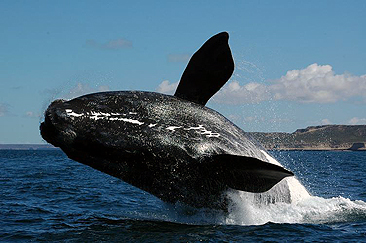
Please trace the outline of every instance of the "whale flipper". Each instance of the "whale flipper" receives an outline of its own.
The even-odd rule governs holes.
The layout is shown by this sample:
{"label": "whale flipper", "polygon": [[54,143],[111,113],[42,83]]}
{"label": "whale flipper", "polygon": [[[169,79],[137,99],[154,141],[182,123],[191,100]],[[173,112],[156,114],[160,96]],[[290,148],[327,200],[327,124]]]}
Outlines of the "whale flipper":
{"label": "whale flipper", "polygon": [[226,83],[233,73],[234,67],[234,63],[228,43],[229,36],[227,32],[222,32],[212,37],[204,43],[200,49],[192,56],[185,70],[182,75],[180,82],[174,95],[177,97],[203,105],[205,105],[210,98]]}
{"label": "whale flipper", "polygon": [[227,186],[233,189],[249,192],[260,193],[267,191],[284,178],[289,176],[293,176],[293,173],[279,166],[251,157],[242,156],[226,154],[212,156],[213,163],[210,163],[211,169],[215,174],[214,176],[222,183],[226,183]]}

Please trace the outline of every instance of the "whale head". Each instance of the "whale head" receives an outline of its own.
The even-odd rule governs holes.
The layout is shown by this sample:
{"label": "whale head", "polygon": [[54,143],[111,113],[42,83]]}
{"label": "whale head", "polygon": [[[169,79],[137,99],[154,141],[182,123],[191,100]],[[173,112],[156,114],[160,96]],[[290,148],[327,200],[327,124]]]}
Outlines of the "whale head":
{"label": "whale head", "polygon": [[44,122],[41,123],[40,127],[40,131],[41,135],[47,142],[52,144],[56,147],[72,146],[72,144],[76,136],[75,130],[73,124],[73,122],[68,115],[67,117],[66,111],[63,106],[66,100],[59,99],[52,102],[47,109],[44,116]]}

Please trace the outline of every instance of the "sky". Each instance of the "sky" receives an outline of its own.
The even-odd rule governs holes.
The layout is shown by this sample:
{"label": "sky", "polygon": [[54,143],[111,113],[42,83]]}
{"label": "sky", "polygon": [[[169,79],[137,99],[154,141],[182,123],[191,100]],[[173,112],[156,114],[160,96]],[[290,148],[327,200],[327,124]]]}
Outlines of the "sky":
{"label": "sky", "polygon": [[0,5],[0,143],[46,143],[39,135],[39,126],[46,108],[51,101],[58,98],[70,99],[86,93],[111,90],[136,90],[153,91],[172,94],[192,54],[210,37],[225,30],[231,35],[229,41],[235,64],[234,74],[227,83],[209,102],[207,106],[221,113],[245,131],[268,132],[293,132],[297,129],[309,126],[331,124],[366,125],[366,1],[315,1],[311,0],[305,1],[152,1],[31,1],[1,0]]}

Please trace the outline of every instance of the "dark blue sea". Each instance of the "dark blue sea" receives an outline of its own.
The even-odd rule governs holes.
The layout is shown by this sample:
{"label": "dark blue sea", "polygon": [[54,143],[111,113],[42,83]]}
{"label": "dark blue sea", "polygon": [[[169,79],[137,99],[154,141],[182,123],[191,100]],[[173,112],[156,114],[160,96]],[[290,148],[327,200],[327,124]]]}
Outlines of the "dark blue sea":
{"label": "dark blue sea", "polygon": [[[36,241],[87,242],[103,241],[114,242],[227,242],[243,241],[248,242],[268,241],[275,242],[321,241],[326,242],[366,242],[366,152],[304,151],[271,152],[285,167],[293,171],[297,178],[310,194],[290,204],[283,202],[261,206],[254,205],[245,200],[237,202],[237,206],[231,209],[228,214],[207,210],[198,210],[179,205],[171,205],[163,202],[149,194],[112,177],[69,159],[59,150],[28,151],[0,150],[0,242],[19,241],[23,242]],[[300,189],[298,194],[304,194]]]}

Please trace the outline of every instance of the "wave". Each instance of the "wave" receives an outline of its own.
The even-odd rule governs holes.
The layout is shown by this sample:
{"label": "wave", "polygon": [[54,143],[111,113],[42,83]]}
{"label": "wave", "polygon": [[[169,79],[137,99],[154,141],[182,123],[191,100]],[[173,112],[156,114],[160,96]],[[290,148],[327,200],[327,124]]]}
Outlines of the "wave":
{"label": "wave", "polygon": [[[300,182],[294,176],[283,180],[266,193],[257,194],[245,192],[233,191],[229,192],[228,196],[231,200],[229,214],[226,218],[225,223],[239,225],[261,225],[269,222],[276,223],[283,223],[318,224],[329,223],[362,221],[366,220],[366,202],[358,200],[354,201],[340,196],[327,199],[322,197],[312,196]],[[271,163],[282,166],[280,163],[264,151],[262,151]]]}
{"label": "wave", "polygon": [[[177,204],[172,206],[168,206],[167,213],[163,219],[186,224],[210,224],[233,225],[262,225],[267,223],[310,224],[319,224],[349,222],[366,221],[366,202],[360,200],[352,201],[351,199],[340,196],[331,198],[324,198],[311,195],[301,183],[295,177],[291,177],[283,180],[266,193],[252,193],[234,190],[227,191],[227,196],[230,202],[228,213],[204,209],[193,209],[186,206]],[[282,166],[281,164],[267,153],[262,151],[270,162]]]}
{"label": "wave", "polygon": [[358,200],[354,201],[340,196],[327,199],[321,197],[311,196],[289,203],[284,202],[268,203],[258,203],[254,196],[247,193],[237,193],[230,195],[232,202],[229,215],[226,219],[226,224],[245,225],[258,225],[265,224],[269,222],[276,223],[288,223],[292,224],[296,223],[305,224],[317,224],[332,223],[347,222],[366,221],[366,202]]}

